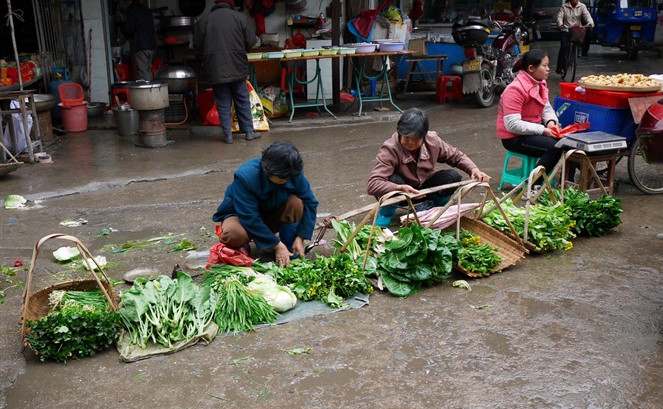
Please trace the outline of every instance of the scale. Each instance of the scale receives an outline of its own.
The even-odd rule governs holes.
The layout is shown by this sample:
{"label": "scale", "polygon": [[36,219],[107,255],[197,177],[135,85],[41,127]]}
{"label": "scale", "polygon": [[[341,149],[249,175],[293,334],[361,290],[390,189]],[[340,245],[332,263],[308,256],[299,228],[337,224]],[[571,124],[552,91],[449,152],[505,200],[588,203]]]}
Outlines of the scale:
{"label": "scale", "polygon": [[592,131],[581,133],[571,134],[561,139],[556,143],[555,147],[566,149],[576,149],[584,151],[588,153],[594,153],[618,150],[627,148],[627,143],[626,138],[600,131]]}

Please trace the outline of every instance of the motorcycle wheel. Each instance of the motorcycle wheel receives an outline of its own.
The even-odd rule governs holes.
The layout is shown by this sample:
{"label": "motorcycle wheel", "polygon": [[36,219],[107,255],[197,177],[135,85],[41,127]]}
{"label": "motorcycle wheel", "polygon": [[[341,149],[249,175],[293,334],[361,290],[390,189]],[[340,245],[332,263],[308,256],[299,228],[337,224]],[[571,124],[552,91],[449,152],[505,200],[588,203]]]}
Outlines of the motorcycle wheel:
{"label": "motorcycle wheel", "polygon": [[639,137],[630,147],[628,163],[628,172],[632,181],[637,188],[644,193],[649,194],[663,194],[663,165],[657,164],[650,164],[645,161],[640,150]]}
{"label": "motorcycle wheel", "polygon": [[475,101],[479,107],[490,107],[494,103],[495,97],[495,93],[493,81],[492,77],[491,72],[486,66],[482,66],[480,73],[481,85],[480,89],[474,94]]}

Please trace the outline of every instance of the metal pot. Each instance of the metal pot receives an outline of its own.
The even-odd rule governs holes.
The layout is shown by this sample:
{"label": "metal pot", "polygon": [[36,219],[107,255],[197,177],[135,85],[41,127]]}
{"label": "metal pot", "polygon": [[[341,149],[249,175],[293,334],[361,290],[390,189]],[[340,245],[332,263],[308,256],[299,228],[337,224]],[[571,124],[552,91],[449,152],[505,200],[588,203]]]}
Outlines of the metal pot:
{"label": "metal pot", "polygon": [[[35,104],[36,112],[43,112],[51,110],[55,106],[56,100],[56,96],[49,94],[34,94],[33,96]],[[27,105],[29,102],[29,100],[26,96],[25,101]]]}
{"label": "metal pot", "polygon": [[130,95],[131,107],[137,110],[155,110],[165,108],[169,106],[168,93],[168,85],[161,82],[151,81],[135,81],[128,86]]}
{"label": "metal pot", "polygon": [[155,74],[155,78],[162,82],[165,82],[168,86],[168,92],[172,94],[182,94],[187,93],[195,89],[197,82],[197,78],[193,69],[183,66],[167,66],[159,69]]}
{"label": "metal pot", "polygon": [[101,116],[106,109],[107,108],[107,104],[103,102],[89,102],[87,106],[87,113],[88,117],[96,117]]}
{"label": "metal pot", "polygon": [[181,16],[173,16],[168,19],[167,23],[167,27],[186,27],[194,25],[195,19],[191,17]]}

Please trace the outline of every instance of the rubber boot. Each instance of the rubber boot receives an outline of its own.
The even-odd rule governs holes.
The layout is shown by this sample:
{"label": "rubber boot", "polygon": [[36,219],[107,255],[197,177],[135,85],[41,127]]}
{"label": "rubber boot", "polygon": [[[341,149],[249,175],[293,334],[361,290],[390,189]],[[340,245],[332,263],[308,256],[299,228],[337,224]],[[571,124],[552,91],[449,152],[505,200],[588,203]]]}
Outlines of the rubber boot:
{"label": "rubber boot", "polygon": [[[289,251],[292,252],[293,248],[293,244],[297,236],[296,232],[299,222],[289,224],[281,224],[279,232],[279,237],[282,243],[284,243]],[[296,254],[290,257],[291,259],[299,257],[300,255]]]}
{"label": "rubber boot", "polygon": [[389,206],[384,206],[380,208],[376,222],[376,225],[380,227],[387,227],[389,226],[397,208],[394,204]]}

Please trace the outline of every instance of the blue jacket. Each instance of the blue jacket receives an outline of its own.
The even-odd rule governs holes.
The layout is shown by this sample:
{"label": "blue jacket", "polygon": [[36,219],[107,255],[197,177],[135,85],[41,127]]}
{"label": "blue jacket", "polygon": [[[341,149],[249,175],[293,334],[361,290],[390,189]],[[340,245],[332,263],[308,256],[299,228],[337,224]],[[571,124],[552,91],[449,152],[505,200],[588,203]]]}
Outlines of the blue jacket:
{"label": "blue jacket", "polygon": [[277,211],[292,194],[301,199],[304,205],[304,210],[302,218],[297,228],[296,234],[306,239],[311,239],[316,219],[316,211],[318,202],[310,188],[310,184],[302,172],[296,177],[290,177],[284,185],[276,185],[270,181],[260,165],[260,158],[255,158],[241,165],[235,173],[233,182],[226,189],[224,199],[211,219],[216,222],[220,222],[231,216],[237,216],[240,222],[254,241],[258,249],[270,249],[276,246],[280,240],[269,228],[264,221],[267,216]]}

